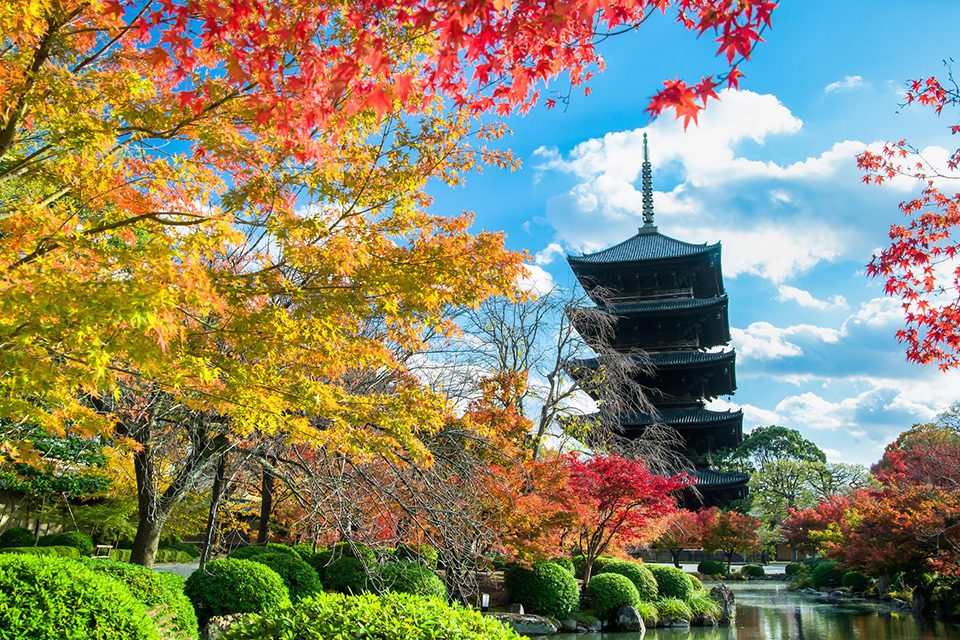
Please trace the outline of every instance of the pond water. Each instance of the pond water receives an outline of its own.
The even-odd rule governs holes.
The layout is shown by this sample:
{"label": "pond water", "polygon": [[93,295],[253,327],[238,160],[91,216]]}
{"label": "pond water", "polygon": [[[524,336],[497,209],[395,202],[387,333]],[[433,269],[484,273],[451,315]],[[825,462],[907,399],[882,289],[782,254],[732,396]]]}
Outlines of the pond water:
{"label": "pond water", "polygon": [[642,637],[646,640],[960,640],[960,626],[932,620],[919,619],[908,613],[892,612],[889,607],[868,601],[837,601],[796,594],[787,590],[784,583],[776,582],[731,583],[736,596],[737,608],[737,621],[735,627],[676,629],[650,629],[644,637],[637,633],[565,634],[550,636],[551,640],[638,640]]}

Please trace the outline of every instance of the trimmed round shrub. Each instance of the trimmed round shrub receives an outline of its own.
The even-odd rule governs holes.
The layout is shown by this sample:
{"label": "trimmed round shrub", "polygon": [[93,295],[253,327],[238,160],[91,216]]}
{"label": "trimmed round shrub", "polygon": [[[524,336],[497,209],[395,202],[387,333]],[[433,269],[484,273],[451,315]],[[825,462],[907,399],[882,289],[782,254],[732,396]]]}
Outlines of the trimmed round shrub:
{"label": "trimmed round shrub", "polygon": [[322,584],[316,571],[307,563],[296,556],[286,553],[266,553],[255,555],[249,560],[265,565],[277,573],[286,585],[290,598],[294,601],[322,590]]}
{"label": "trimmed round shrub", "polygon": [[4,548],[1,552],[12,554],[21,554],[41,556],[57,557],[79,559],[81,554],[75,547],[69,546],[37,547],[28,546],[30,547],[16,547]]}
{"label": "trimmed round shrub", "polygon": [[159,640],[158,632],[144,605],[137,601],[123,584],[111,578],[96,573],[75,560],[0,553],[0,602],[11,602],[16,606],[0,606],[0,629],[5,638],[29,638],[35,640],[90,639]]}
{"label": "trimmed round shrub", "polygon": [[383,591],[403,593],[437,598],[445,600],[447,596],[447,590],[442,580],[428,567],[418,562],[408,561],[394,561],[382,565],[377,572],[378,585]]}
{"label": "trimmed round shrub", "polygon": [[791,577],[795,575],[801,571],[805,568],[805,564],[798,562],[790,562],[785,565],[785,574],[787,577]]}
{"label": "trimmed round shrub", "polygon": [[642,601],[654,601],[658,596],[658,585],[656,579],[650,569],[641,564],[624,561],[608,563],[598,575],[612,573],[626,576],[634,585],[637,589],[639,596]]}
{"label": "trimmed round shrub", "polygon": [[343,558],[354,558],[360,560],[362,565],[372,569],[377,563],[376,553],[366,545],[362,543],[350,543],[342,542],[327,548],[319,549],[309,561],[319,575],[323,583],[327,585],[329,581],[326,574],[327,568],[334,562]]}
{"label": "trimmed round shrub", "polygon": [[657,603],[658,612],[660,620],[684,620],[689,621],[693,619],[693,613],[690,607],[683,599],[671,597],[661,599]]}
{"label": "trimmed round shrub", "polygon": [[43,547],[56,546],[66,546],[76,548],[81,556],[90,556],[94,549],[94,545],[90,536],[79,531],[70,531],[44,536],[37,541],[37,546]]}
{"label": "trimmed round shrub", "polygon": [[591,606],[601,618],[606,618],[613,614],[620,606],[627,605],[635,607],[640,603],[640,597],[636,587],[626,576],[613,573],[601,573],[592,578],[586,588],[586,594],[590,597]]}
{"label": "trimmed round shrub", "polygon": [[681,569],[672,566],[658,565],[648,565],[656,580],[660,597],[665,598],[677,598],[681,600],[685,600],[693,595],[693,587],[691,581],[687,578],[687,574]]}
{"label": "trimmed round shrub", "polygon": [[256,555],[282,553],[297,557],[299,555],[289,546],[277,543],[268,543],[265,545],[248,545],[240,547],[231,552],[227,557],[235,559],[250,559]]}
{"label": "trimmed round shrub", "polygon": [[120,563],[106,559],[88,559],[82,560],[83,564],[96,573],[110,577],[123,583],[133,597],[147,608],[165,637],[173,635],[185,635],[191,638],[196,638],[198,633],[198,622],[192,604],[184,593],[184,579],[174,574],[155,571],[139,565]]}
{"label": "trimmed round shrub", "polygon": [[635,607],[644,623],[645,627],[649,629],[656,626],[659,622],[659,616],[656,604],[652,602],[640,602]]}
{"label": "trimmed round shrub", "polygon": [[575,569],[573,561],[571,558],[563,556],[559,556],[550,559],[549,562],[556,564],[561,567],[568,571],[572,574],[575,574]]}
{"label": "trimmed round shrub", "polygon": [[852,570],[844,573],[841,581],[841,585],[850,589],[856,592],[862,592],[867,590],[873,586],[873,580],[867,575],[860,571]]}
{"label": "trimmed round shrub", "polygon": [[454,604],[447,604],[436,599],[400,593],[389,593],[378,596],[372,595],[351,596],[329,593],[320,593],[302,600],[293,606],[269,611],[248,618],[227,630],[225,640],[285,640],[292,637],[298,640],[327,640],[333,638],[354,638],[362,628],[364,637],[381,640],[521,640],[521,636],[498,621],[477,611]]}
{"label": "trimmed round shrub", "polygon": [[689,580],[693,589],[695,593],[703,590],[704,586],[702,582],[698,576],[691,574],[687,573],[686,575],[688,580]]}
{"label": "trimmed round shrub", "polygon": [[212,561],[190,575],[185,584],[185,593],[192,602],[200,624],[205,626],[209,618],[236,613],[255,613],[287,605],[290,601],[287,589],[279,575],[267,566],[248,560],[226,558]]}
{"label": "trimmed round shrub", "polygon": [[532,613],[560,618],[568,615],[579,608],[579,588],[574,575],[562,567],[551,562],[537,562],[530,569],[519,566],[512,566],[506,572],[504,578],[504,586],[513,601],[522,604],[526,610]]}
{"label": "trimmed round shrub", "polygon": [[197,559],[201,555],[197,544],[183,542],[179,537],[170,537],[161,542],[160,546],[160,550],[175,551],[184,553],[192,559]]}
{"label": "trimmed round shrub", "polygon": [[408,561],[417,562],[431,569],[436,570],[438,566],[439,555],[435,548],[426,544],[400,544],[394,550],[393,557],[399,561]]}
{"label": "trimmed round shrub", "polygon": [[726,576],[726,564],[723,562],[715,560],[703,560],[698,564],[697,569],[698,573],[711,576]]}
{"label": "trimmed round shrub", "polygon": [[718,602],[705,591],[701,591],[688,599],[686,603],[692,613],[694,618],[701,618],[706,615],[709,615],[718,618],[722,615],[722,608],[719,602]]}
{"label": "trimmed round shrub", "polygon": [[[369,591],[369,583],[368,570],[360,559],[345,556],[335,560],[325,567],[320,579],[326,588],[340,593],[351,594],[360,594]],[[377,565],[370,565],[371,570]]]}
{"label": "trimmed round shrub", "polygon": [[35,545],[36,536],[27,529],[19,527],[13,527],[0,532],[0,548],[9,547],[27,547]]}
{"label": "trimmed round shrub", "polygon": [[314,555],[313,545],[304,543],[299,543],[292,546],[291,549],[303,560],[308,562]]}
{"label": "trimmed round shrub", "polygon": [[742,567],[740,571],[740,575],[750,578],[760,578],[765,576],[765,570],[761,565],[753,564],[747,564]]}
{"label": "trimmed round shrub", "polygon": [[817,587],[835,586],[839,585],[843,572],[839,567],[839,563],[830,561],[819,563],[812,568],[810,572],[810,578],[813,585]]}

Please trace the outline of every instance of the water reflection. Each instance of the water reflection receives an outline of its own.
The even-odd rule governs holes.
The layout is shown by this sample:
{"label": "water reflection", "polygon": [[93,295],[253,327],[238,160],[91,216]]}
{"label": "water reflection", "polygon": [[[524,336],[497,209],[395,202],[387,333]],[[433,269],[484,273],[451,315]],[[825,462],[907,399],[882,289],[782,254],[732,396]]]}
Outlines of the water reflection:
{"label": "water reflection", "polygon": [[[738,620],[735,628],[652,629],[646,633],[645,640],[960,640],[960,626],[934,621],[920,620],[911,615],[894,612],[870,602],[852,601],[837,602],[798,595],[788,591],[782,583],[768,582],[732,584],[737,598]],[[565,634],[550,637],[554,640],[638,640],[640,636],[634,633],[583,635]]]}

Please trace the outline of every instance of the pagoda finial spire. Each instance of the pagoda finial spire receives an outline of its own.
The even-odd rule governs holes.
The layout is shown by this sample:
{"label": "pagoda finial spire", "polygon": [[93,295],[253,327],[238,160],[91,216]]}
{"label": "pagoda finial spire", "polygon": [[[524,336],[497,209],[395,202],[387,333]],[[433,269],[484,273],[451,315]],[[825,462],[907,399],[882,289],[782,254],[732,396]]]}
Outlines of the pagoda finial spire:
{"label": "pagoda finial spire", "polygon": [[638,230],[642,233],[655,233],[657,229],[654,223],[653,190],[652,187],[652,169],[649,157],[647,134],[646,131],[643,136],[643,153],[642,178],[643,226]]}

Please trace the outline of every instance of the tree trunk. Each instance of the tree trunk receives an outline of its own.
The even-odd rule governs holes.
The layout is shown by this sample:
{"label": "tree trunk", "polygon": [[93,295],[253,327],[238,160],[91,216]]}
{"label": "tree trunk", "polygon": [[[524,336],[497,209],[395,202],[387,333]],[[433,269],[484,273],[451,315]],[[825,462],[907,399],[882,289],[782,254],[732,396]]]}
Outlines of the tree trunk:
{"label": "tree trunk", "polygon": [[682,552],[682,549],[670,549],[669,551],[672,557],[673,563],[676,568],[681,568],[680,560],[680,556]]}
{"label": "tree trunk", "polygon": [[153,567],[162,529],[168,515],[161,512],[158,503],[158,498],[155,487],[155,471],[153,451],[149,441],[149,431],[146,427],[147,436],[140,450],[135,452],[133,461],[138,493],[138,520],[137,531],[133,542],[130,561],[135,564]]}
{"label": "tree trunk", "polygon": [[732,552],[725,552],[725,553],[727,560],[727,573],[728,577],[729,577],[731,569],[732,559],[732,557],[735,552],[731,551]]}
{"label": "tree trunk", "polygon": [[228,453],[224,452],[219,457],[216,473],[211,491],[211,502],[209,510],[208,519],[204,534],[199,564],[201,569],[209,561],[212,551],[217,523],[217,519],[218,511],[223,493],[228,459]]}
{"label": "tree trunk", "polygon": [[592,570],[594,559],[588,556],[584,556],[584,568],[583,573],[582,584],[584,588],[588,585],[590,580],[592,576]]}
{"label": "tree trunk", "polygon": [[256,542],[260,545],[264,545],[269,541],[275,483],[276,476],[271,469],[275,459],[271,456],[266,456],[265,462],[262,467],[261,498],[261,504],[258,533]]}

